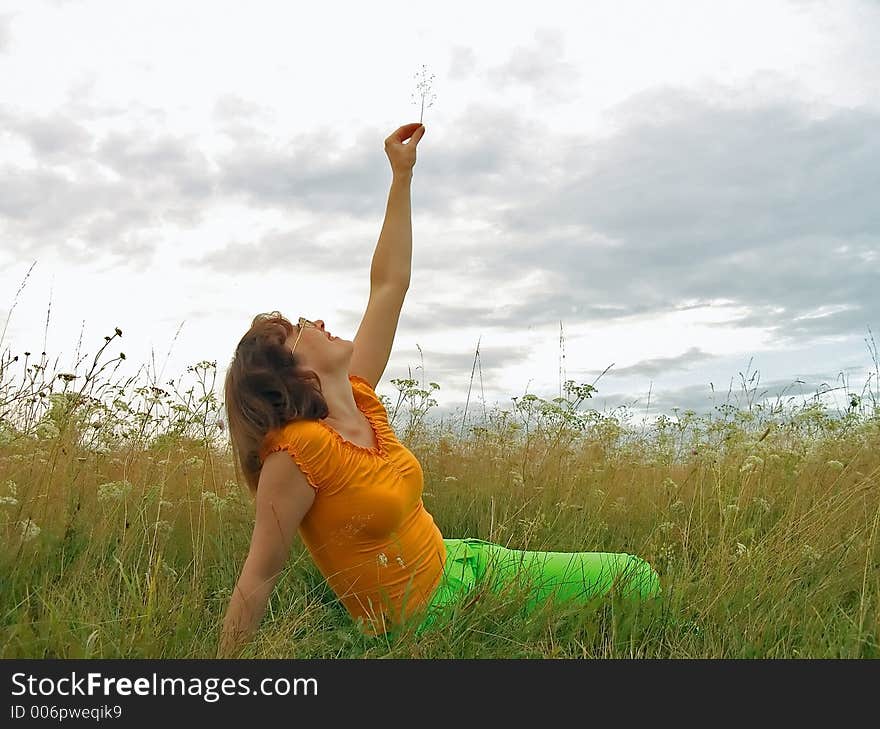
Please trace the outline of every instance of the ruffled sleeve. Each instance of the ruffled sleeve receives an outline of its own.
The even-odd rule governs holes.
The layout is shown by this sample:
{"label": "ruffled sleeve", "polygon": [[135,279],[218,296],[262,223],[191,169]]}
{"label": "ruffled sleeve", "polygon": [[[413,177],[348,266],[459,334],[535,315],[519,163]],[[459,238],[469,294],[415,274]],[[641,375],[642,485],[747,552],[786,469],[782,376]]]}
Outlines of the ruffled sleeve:
{"label": "ruffled sleeve", "polygon": [[357,395],[362,408],[370,416],[381,425],[388,426],[388,415],[384,406],[373,388],[366,379],[360,376],[350,374],[349,378],[353,385],[355,394]]}
{"label": "ruffled sleeve", "polygon": [[316,422],[308,421],[295,421],[267,435],[260,453],[261,464],[269,454],[283,450],[291,456],[305,476],[309,483],[318,492],[332,481],[333,474],[338,465],[338,458],[331,439],[327,437],[327,431]]}

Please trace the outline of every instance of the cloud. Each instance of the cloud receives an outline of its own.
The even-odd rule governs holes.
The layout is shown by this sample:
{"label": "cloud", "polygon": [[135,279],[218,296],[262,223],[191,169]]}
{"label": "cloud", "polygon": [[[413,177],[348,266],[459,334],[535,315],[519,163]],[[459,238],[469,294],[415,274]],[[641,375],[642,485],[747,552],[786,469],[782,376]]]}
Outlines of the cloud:
{"label": "cloud", "polygon": [[[646,359],[624,368],[613,368],[608,371],[618,376],[628,375],[637,376],[655,376],[677,370],[685,370],[697,363],[711,360],[714,356],[696,347],[691,347],[682,354],[670,357],[662,357]],[[586,371],[586,374],[601,374],[604,370]]]}
{"label": "cloud", "polygon": [[455,81],[461,81],[472,75],[476,66],[476,55],[474,50],[469,47],[454,45],[451,51],[452,56],[447,74],[448,79]]}
{"label": "cloud", "polygon": [[[722,301],[747,309],[723,327],[767,327],[781,344],[863,332],[880,319],[880,298],[876,294],[880,214],[875,191],[880,188],[880,113],[869,108],[819,109],[785,96],[784,84],[776,101],[738,98],[735,89],[710,85],[696,91],[663,86],[634,95],[607,113],[612,133],[600,139],[574,131],[557,132],[502,107],[472,104],[448,128],[469,128],[469,135],[428,133],[420,147],[413,187],[415,265],[432,272],[433,281],[457,282],[472,314],[502,330],[563,320],[612,322],[670,311],[686,300],[706,305]],[[144,229],[170,219],[195,226],[209,205],[231,202],[315,216],[312,223],[226,243],[199,261],[216,271],[237,274],[260,270],[260,258],[308,246],[315,273],[328,264],[365,270],[371,253],[360,244],[321,245],[320,238],[346,218],[380,224],[390,178],[381,129],[362,129],[346,149],[327,151],[327,129],[300,135],[281,147],[259,131],[261,110],[236,97],[224,97],[215,106],[215,119],[232,141],[232,151],[207,158],[192,138],[138,128],[97,136],[63,109],[49,117],[28,116],[0,107],[3,126],[29,144],[39,166],[29,169],[6,166],[0,178],[0,216],[20,250],[60,249],[82,259],[105,251],[142,266],[157,245]],[[424,332],[446,329],[462,320],[459,310],[435,304],[425,291],[427,314],[408,313]],[[418,233],[418,220],[456,221],[460,227],[426,242]],[[479,295],[500,285],[515,303],[505,307]],[[509,78],[530,79],[513,60],[505,66]],[[85,239],[85,249],[74,249],[63,241],[73,233]],[[547,33],[538,33],[539,47],[551,58]],[[108,181],[107,169],[122,179]]]}
{"label": "cloud", "polygon": [[487,71],[485,75],[487,86],[491,88],[503,88],[509,86],[521,85],[531,88],[540,103],[555,103],[565,99],[570,89],[577,81],[581,73],[575,65],[563,60],[564,32],[558,28],[538,28],[534,32],[535,43],[531,46],[517,46],[506,62]]}

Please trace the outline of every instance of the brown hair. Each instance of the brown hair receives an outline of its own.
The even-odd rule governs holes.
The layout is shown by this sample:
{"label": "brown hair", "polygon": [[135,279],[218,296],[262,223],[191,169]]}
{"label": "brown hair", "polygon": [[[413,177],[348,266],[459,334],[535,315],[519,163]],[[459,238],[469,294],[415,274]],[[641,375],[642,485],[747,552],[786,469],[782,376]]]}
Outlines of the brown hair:
{"label": "brown hair", "polygon": [[240,341],[228,369],[225,381],[225,398],[230,440],[237,479],[242,471],[251,493],[255,495],[262,465],[258,455],[267,432],[296,420],[321,419],[329,415],[329,409],[321,391],[320,377],[312,370],[299,370],[300,359],[283,343],[297,328],[277,311],[258,314],[253,320],[250,328]]}

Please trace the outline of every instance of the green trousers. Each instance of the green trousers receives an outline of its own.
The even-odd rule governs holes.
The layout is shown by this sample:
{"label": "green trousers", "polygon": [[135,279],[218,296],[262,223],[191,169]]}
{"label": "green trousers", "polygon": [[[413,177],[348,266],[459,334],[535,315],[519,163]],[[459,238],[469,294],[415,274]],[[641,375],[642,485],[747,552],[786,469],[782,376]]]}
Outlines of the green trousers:
{"label": "green trousers", "polygon": [[443,575],[428,604],[425,617],[415,632],[420,633],[434,625],[479,584],[485,584],[494,592],[514,583],[525,587],[527,597],[524,606],[526,614],[547,599],[587,602],[614,589],[623,596],[636,599],[648,598],[660,594],[659,576],[644,559],[626,553],[530,551],[509,549],[500,545],[473,538],[455,539],[444,538],[447,554]]}

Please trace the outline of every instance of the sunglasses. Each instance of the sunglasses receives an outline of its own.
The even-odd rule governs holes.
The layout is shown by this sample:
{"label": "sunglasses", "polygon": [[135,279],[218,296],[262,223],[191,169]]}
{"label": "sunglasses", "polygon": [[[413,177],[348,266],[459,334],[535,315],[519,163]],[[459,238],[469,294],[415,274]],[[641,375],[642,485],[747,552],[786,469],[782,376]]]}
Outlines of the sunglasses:
{"label": "sunglasses", "polygon": [[298,331],[298,335],[291,352],[293,352],[298,342],[304,328],[304,327],[308,326],[317,328],[317,324],[300,316],[297,323]]}

